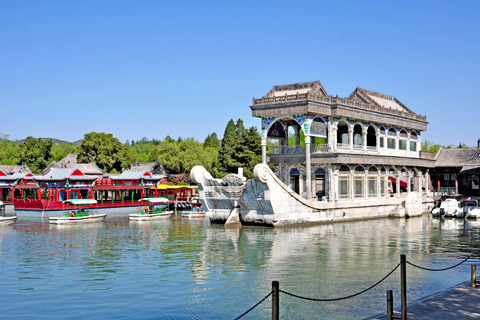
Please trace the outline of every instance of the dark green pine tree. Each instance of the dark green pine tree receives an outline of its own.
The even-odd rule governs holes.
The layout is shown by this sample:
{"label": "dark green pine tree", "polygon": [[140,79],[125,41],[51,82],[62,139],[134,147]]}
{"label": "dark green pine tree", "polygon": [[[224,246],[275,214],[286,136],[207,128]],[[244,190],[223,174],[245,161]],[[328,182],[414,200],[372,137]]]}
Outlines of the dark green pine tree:
{"label": "dark green pine tree", "polygon": [[238,142],[238,137],[236,131],[236,126],[232,118],[226,126],[219,153],[219,159],[220,169],[222,172],[233,173],[237,171],[237,162],[235,159],[235,155]]}
{"label": "dark green pine tree", "polygon": [[204,149],[205,148],[210,147],[216,148],[220,148],[221,144],[215,132],[213,133],[208,135],[203,144]]}
{"label": "dark green pine tree", "polygon": [[247,130],[243,131],[241,138],[242,143],[237,154],[237,160],[241,165],[244,169],[244,173],[247,178],[253,178],[253,170],[256,164],[261,163],[261,137],[256,128],[252,127]]}

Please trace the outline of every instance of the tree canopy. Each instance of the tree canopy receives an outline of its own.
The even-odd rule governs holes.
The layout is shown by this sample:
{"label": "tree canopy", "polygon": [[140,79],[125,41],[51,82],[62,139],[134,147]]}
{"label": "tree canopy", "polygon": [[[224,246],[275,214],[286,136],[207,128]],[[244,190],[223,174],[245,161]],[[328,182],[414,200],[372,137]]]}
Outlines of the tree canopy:
{"label": "tree canopy", "polygon": [[10,141],[8,140],[9,136],[0,134],[0,164],[9,165],[14,165],[18,163],[19,163],[18,152],[18,146],[16,142]]}
{"label": "tree canopy", "polygon": [[127,146],[123,144],[111,134],[91,132],[92,133],[85,134],[81,145],[79,148],[79,154],[77,160],[80,163],[88,163],[92,161],[105,172],[121,172],[123,168],[129,168],[133,160],[131,155]]}
{"label": "tree canopy", "polygon": [[232,118],[227,124],[219,153],[218,161],[220,166],[220,170],[225,173],[236,173],[240,167],[244,169],[245,176],[249,178],[253,177],[253,170],[255,165],[261,161],[261,139],[260,135],[255,127],[251,127],[247,131],[244,127],[243,122],[240,118],[236,123],[236,125]]}
{"label": "tree canopy", "polygon": [[25,142],[18,145],[18,158],[19,156],[18,164],[24,163],[31,169],[33,173],[41,173],[43,169],[45,169],[53,159],[52,150],[52,146],[53,144],[52,139],[45,140],[45,141],[41,138],[36,139],[30,136],[25,139]]}

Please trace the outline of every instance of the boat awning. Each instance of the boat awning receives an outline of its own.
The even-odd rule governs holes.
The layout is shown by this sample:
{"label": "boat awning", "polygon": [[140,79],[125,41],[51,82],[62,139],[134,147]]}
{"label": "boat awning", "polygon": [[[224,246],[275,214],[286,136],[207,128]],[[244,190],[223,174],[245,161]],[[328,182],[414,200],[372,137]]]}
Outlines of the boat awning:
{"label": "boat awning", "polygon": [[[400,186],[403,187],[407,187],[407,183],[401,180],[400,181]],[[396,184],[396,178],[391,177],[387,178],[394,183]]]}
{"label": "boat awning", "polygon": [[156,204],[157,203],[166,203],[171,201],[167,198],[162,197],[158,197],[156,198],[144,198],[140,199],[140,201],[152,203]]}
{"label": "boat awning", "polygon": [[95,204],[98,202],[94,199],[70,199],[68,200],[63,201],[64,204],[83,205],[86,205]]}

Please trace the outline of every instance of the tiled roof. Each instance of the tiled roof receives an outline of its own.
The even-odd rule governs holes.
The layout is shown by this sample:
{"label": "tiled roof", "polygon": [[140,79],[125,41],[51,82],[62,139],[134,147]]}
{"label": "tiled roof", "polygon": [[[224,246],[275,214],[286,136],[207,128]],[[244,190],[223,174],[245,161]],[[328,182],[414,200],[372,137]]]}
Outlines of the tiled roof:
{"label": "tiled roof", "polygon": [[53,168],[45,175],[37,175],[33,177],[37,180],[45,181],[52,180],[64,180],[68,178],[72,180],[89,180],[96,179],[96,177],[83,175],[84,176],[72,176],[72,174],[79,168]]}
{"label": "tiled roof", "polygon": [[274,86],[266,96],[266,97],[281,96],[294,94],[298,93],[299,94],[303,94],[308,92],[321,95],[323,96],[327,96],[327,93],[320,81],[316,81],[312,82],[298,83],[287,85],[280,85]]}
{"label": "tiled roof", "polygon": [[23,173],[27,172],[31,172],[31,170],[25,165],[0,165],[0,170],[1,170],[6,174],[12,174],[16,172],[20,172]]}
{"label": "tiled roof", "polygon": [[439,150],[435,160],[435,167],[466,167],[466,169],[471,169],[475,168],[480,167],[480,148],[460,148],[458,149],[441,149]]}
{"label": "tiled roof", "polygon": [[56,168],[67,169],[77,168],[85,174],[88,175],[103,175],[103,171],[93,162],[87,163],[77,163],[78,154],[74,153],[69,153],[66,157],[62,159],[57,162],[53,161],[50,164],[43,172],[44,175],[48,175],[48,174],[52,168]]}
{"label": "tiled roof", "polygon": [[136,162],[138,163],[132,165],[129,169],[129,171],[147,171],[151,173],[152,174],[159,174],[164,176],[168,174],[169,172],[158,162]]}

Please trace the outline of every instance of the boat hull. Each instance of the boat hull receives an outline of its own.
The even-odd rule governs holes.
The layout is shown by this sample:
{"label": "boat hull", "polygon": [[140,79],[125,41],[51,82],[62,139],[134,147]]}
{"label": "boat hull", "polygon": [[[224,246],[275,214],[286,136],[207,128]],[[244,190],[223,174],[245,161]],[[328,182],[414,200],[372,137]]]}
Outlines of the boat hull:
{"label": "boat hull", "polygon": [[206,218],[206,213],[204,212],[188,211],[184,211],[181,216],[184,218]]}
{"label": "boat hull", "polygon": [[106,214],[99,214],[97,215],[93,215],[78,217],[49,217],[49,222],[53,224],[66,224],[85,223],[90,223],[99,222],[103,221],[106,217]]}
{"label": "boat hull", "polygon": [[9,216],[7,217],[0,217],[0,225],[10,225],[14,223],[17,219],[17,216]]}
{"label": "boat hull", "polygon": [[168,219],[172,217],[173,211],[166,211],[166,212],[155,214],[143,214],[139,213],[133,214],[129,214],[129,219],[132,221],[149,221],[153,220]]}
{"label": "boat hull", "polygon": [[254,170],[254,179],[247,180],[242,176],[234,174],[228,175],[221,179],[214,179],[202,166],[195,166],[192,170],[190,176],[191,180],[199,185],[202,207],[210,221],[215,223],[264,225],[272,227],[305,224],[315,224],[358,220],[389,217],[409,217],[420,216],[425,212],[429,212],[433,204],[433,197],[414,192],[409,192],[396,197],[366,198],[358,199],[308,200],[299,195],[278,179],[268,166],[264,164],[258,164]]}

